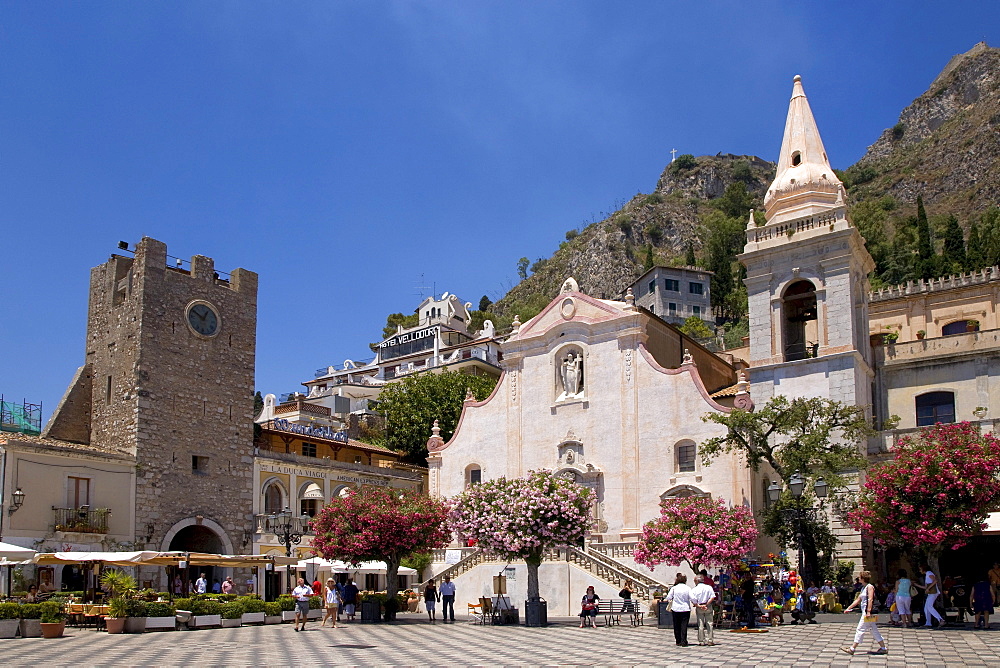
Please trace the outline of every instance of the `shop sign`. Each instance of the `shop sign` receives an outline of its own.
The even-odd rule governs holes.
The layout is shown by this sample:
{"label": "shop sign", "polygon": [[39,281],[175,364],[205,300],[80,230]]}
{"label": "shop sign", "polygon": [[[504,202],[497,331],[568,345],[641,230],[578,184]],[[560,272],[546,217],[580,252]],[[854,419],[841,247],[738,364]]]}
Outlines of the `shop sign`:
{"label": "shop sign", "polygon": [[403,333],[380,343],[378,347],[383,348],[396,346],[420,339],[435,336],[439,333],[439,327],[432,327],[426,329]]}
{"label": "shop sign", "polygon": [[323,425],[306,425],[290,422],[284,419],[277,419],[273,421],[273,427],[277,430],[304,436],[307,436],[348,443],[348,437],[346,431],[334,430],[332,427]]}

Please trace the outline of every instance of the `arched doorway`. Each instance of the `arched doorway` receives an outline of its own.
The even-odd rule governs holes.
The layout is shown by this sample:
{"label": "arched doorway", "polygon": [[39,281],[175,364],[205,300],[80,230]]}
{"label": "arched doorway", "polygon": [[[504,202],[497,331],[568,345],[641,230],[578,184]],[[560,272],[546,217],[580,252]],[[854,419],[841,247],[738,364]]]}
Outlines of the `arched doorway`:
{"label": "arched doorway", "polygon": [[[223,541],[219,534],[211,528],[202,524],[195,524],[180,527],[172,537],[167,547],[168,551],[194,552],[218,554],[226,553]],[[204,574],[208,583],[206,590],[211,593],[213,583],[217,580],[221,581],[220,569],[210,566],[190,566],[184,569],[169,567],[167,575],[171,590],[173,590],[175,576],[180,575],[182,582],[182,593],[193,592],[199,575]]]}
{"label": "arched doorway", "polygon": [[86,575],[86,568],[82,565],[67,565],[62,568],[61,577],[61,589],[64,591],[82,591],[87,588]]}

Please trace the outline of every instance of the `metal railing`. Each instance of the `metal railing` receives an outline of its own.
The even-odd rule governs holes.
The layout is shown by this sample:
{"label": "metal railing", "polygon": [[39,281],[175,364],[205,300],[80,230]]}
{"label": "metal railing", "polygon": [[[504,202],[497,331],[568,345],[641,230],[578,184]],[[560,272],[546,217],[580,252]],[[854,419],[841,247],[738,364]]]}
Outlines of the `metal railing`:
{"label": "metal railing", "polygon": [[108,533],[108,520],[111,514],[109,508],[102,508],[92,509],[88,506],[82,506],[78,508],[52,508],[54,516],[54,526],[56,531],[83,533]]}

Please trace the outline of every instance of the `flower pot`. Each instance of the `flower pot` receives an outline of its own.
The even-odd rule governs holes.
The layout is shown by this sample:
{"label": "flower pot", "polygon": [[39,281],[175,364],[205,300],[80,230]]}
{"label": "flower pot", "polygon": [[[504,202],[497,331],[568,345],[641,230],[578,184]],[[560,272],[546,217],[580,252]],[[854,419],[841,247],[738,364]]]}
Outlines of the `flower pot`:
{"label": "flower pot", "polygon": [[294,610],[290,611],[282,611],[282,621],[287,622],[291,621],[294,622],[295,618],[295,614],[296,614]]}
{"label": "flower pot", "polygon": [[11,639],[15,637],[18,630],[20,620],[16,619],[4,619],[0,621],[0,639]]}
{"label": "flower pot", "polygon": [[265,625],[279,624],[284,621],[281,615],[275,616],[271,616],[265,615],[264,620]]}
{"label": "flower pot", "polygon": [[226,619],[221,619],[221,624],[222,628],[234,628],[242,626],[242,621],[240,618],[232,619]]}
{"label": "flower pot", "polygon": [[265,612],[250,612],[248,613],[242,613],[242,624],[261,624],[265,623]]}
{"label": "flower pot", "polygon": [[40,623],[41,637],[49,639],[62,637],[65,629],[65,621],[61,621],[54,623]]}
{"label": "flower pot", "polygon": [[197,615],[192,617],[191,626],[199,628],[214,626],[220,626],[222,621],[221,619],[221,615]]}
{"label": "flower pot", "polygon": [[127,633],[144,633],[146,626],[146,617],[126,617],[125,620],[124,631]]}
{"label": "flower pot", "polygon": [[124,632],[125,618],[115,618],[109,617],[105,619],[108,634],[119,634]]}
{"label": "flower pot", "polygon": [[176,619],[173,615],[169,617],[147,617],[145,629],[164,629],[175,630],[176,626]]}
{"label": "flower pot", "polygon": [[35,637],[41,637],[41,633],[40,620],[36,619],[22,619],[19,626],[20,632],[22,638]]}

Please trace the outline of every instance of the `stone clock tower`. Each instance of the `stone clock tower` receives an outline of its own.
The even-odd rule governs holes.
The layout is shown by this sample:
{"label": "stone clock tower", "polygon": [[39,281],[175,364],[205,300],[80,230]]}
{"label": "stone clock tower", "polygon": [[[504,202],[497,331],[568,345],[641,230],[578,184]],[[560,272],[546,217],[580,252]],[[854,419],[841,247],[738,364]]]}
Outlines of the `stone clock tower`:
{"label": "stone clock tower", "polygon": [[255,359],[257,274],[238,268],[227,279],[216,272],[211,257],[193,256],[187,269],[168,259],[165,243],[144,237],[131,257],[115,255],[91,272],[85,363],[47,427],[47,437],[84,443],[136,457],[135,541],[147,549],[238,553],[244,549],[244,537],[252,519],[252,420]]}

